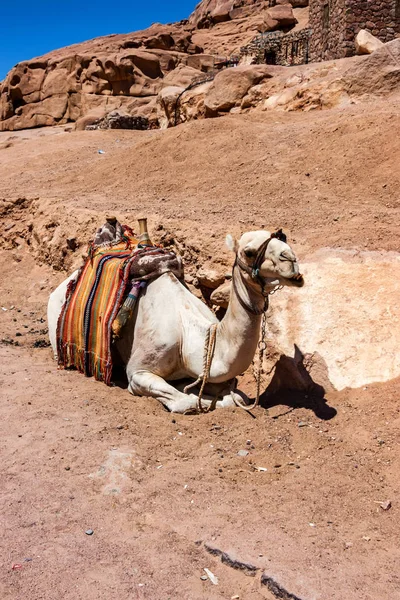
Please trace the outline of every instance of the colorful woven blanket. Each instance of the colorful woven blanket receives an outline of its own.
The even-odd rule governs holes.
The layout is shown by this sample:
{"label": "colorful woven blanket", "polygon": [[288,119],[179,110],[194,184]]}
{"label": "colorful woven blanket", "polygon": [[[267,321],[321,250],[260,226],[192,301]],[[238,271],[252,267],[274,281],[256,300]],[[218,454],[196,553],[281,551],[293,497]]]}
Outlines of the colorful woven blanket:
{"label": "colorful woven blanket", "polygon": [[109,244],[98,247],[93,243],[90,247],[89,256],[81,270],[77,280],[70,283],[65,301],[58,321],[57,336],[58,362],[60,366],[76,368],[87,376],[93,376],[98,380],[110,384],[112,372],[111,345],[112,337],[112,325],[128,291],[131,266],[138,252],[137,246],[138,242],[129,228],[124,228],[122,239],[113,245]]}

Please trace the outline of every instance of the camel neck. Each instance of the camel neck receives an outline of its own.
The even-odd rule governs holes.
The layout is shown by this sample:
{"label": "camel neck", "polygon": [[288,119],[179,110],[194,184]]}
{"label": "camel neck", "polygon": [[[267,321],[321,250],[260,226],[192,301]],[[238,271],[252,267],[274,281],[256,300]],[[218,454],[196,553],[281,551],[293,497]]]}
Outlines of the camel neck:
{"label": "camel neck", "polygon": [[221,354],[221,358],[233,373],[232,377],[246,370],[252,362],[259,338],[261,318],[261,314],[254,314],[245,308],[246,305],[255,309],[261,310],[264,305],[264,299],[260,292],[247,285],[238,267],[234,267],[232,278],[232,286],[228,308],[223,320],[219,323],[217,332],[216,353]]}

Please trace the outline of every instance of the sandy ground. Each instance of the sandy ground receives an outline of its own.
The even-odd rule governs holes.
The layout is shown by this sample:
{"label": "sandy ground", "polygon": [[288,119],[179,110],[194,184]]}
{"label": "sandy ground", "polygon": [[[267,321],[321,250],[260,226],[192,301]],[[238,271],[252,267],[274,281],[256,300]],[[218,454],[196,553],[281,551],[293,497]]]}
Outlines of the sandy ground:
{"label": "sandy ground", "polygon": [[[0,598],[8,599],[127,600],[267,599],[336,600],[392,600],[400,596],[399,501],[400,434],[399,380],[353,390],[331,391],[321,401],[287,391],[254,412],[255,418],[236,409],[198,416],[170,415],[153,399],[131,397],[124,387],[107,387],[76,373],[57,370],[46,345],[46,303],[49,292],[67,274],[61,270],[79,261],[78,253],[61,253],[62,240],[53,246],[49,237],[33,244],[35,226],[63,232],[62,224],[88,215],[101,221],[105,212],[114,212],[133,222],[138,214],[147,214],[153,227],[161,223],[190,245],[198,263],[231,260],[222,248],[224,233],[264,226],[286,228],[299,255],[323,247],[398,250],[399,216],[399,102],[385,102],[320,113],[257,115],[196,122],[164,132],[66,132],[61,128],[0,135],[0,197],[6,202],[23,198],[28,200],[2,212],[0,264],[0,313],[0,402],[1,492]],[[210,546],[222,550],[244,567],[238,571],[210,552]],[[200,578],[206,567],[219,578],[218,586]],[[274,592],[261,584],[262,572],[276,583]],[[250,577],[242,562],[255,567]],[[38,242],[48,249],[40,253]]]}

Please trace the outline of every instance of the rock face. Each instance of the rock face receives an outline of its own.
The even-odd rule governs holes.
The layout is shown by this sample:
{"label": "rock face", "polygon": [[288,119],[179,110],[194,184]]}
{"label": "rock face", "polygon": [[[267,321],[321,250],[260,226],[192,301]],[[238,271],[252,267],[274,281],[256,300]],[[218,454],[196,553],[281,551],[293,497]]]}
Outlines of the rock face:
{"label": "rock face", "polygon": [[[235,53],[261,31],[288,30],[297,22],[291,6],[304,5],[305,0],[281,1],[271,8],[268,0],[205,0],[198,5],[188,21],[170,25],[156,24],[145,30],[125,35],[111,35],[55,51],[39,58],[19,63],[0,85],[0,130],[16,130],[26,128],[76,123],[78,129],[83,129],[116,110],[131,117],[147,119],[149,127],[172,126],[176,119],[171,118],[169,96],[162,90],[172,87],[186,89],[194,80],[226,63],[226,58]],[[211,94],[209,112],[224,110],[219,104],[235,107],[248,83],[244,75],[238,78],[226,76],[228,99],[222,100],[216,83]],[[206,110],[203,100],[205,88],[186,95],[178,122],[205,116]]]}
{"label": "rock face", "polygon": [[[20,63],[10,72],[0,87],[0,130],[10,130],[74,122],[96,110],[103,109],[107,112],[121,108],[132,116],[146,117],[150,123],[156,124],[155,104],[157,96],[163,85],[164,77],[180,65],[185,65],[188,58],[203,50],[192,42],[191,31],[184,27],[153,26],[149,30],[128,36],[112,36],[61,50],[38,59]],[[191,68],[192,77],[198,76],[202,72]],[[190,74],[186,73],[185,83],[190,82]]]}
{"label": "rock face", "polygon": [[[308,6],[310,0],[278,0],[275,7],[267,0],[202,0],[197,6],[189,18],[189,23],[194,26],[200,29],[209,28],[218,23],[249,16],[252,12],[254,14],[267,10],[271,13],[271,17],[281,19],[288,21],[288,15],[292,7],[301,7]],[[295,24],[295,18],[293,23],[286,22],[286,26]],[[291,19],[293,22],[293,13]]]}
{"label": "rock face", "polygon": [[364,252],[323,249],[302,263],[306,284],[301,290],[289,290],[275,295],[271,301],[268,316],[268,356],[265,361],[264,367],[269,376],[270,392],[283,386],[306,390],[311,386],[321,386],[326,391],[333,389],[341,390],[347,387],[357,388],[376,382],[389,380],[400,376],[400,352],[399,348],[400,332],[400,308],[397,300],[400,289],[397,279],[391,275],[400,268],[400,255],[395,253]]}

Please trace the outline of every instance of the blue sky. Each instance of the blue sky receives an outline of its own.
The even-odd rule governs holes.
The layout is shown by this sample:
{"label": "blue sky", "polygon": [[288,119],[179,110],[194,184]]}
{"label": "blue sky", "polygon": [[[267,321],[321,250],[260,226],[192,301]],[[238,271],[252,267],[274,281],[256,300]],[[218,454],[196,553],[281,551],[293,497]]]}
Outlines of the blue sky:
{"label": "blue sky", "polygon": [[59,0],[38,0],[34,2],[26,0],[0,0],[0,81],[4,78],[9,70],[17,63],[46,53],[52,50],[100,36],[116,33],[127,33],[144,28],[155,22],[167,23],[177,21],[189,16],[197,3],[196,0],[175,0],[171,2],[142,0],[141,2],[133,0],[113,2],[102,0],[71,1]]}

